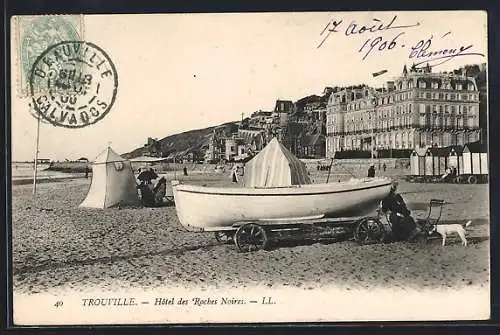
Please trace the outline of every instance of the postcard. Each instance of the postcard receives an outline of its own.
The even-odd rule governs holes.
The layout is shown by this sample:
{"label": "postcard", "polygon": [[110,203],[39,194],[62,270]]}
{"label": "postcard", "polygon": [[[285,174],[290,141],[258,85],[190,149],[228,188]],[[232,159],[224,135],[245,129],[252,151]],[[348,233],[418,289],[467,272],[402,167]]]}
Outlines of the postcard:
{"label": "postcard", "polygon": [[13,319],[16,326],[142,324],[169,324],[477,320],[490,319],[488,114],[487,13],[480,11],[398,11],[390,12],[290,12],[16,16],[11,19],[12,250]]}

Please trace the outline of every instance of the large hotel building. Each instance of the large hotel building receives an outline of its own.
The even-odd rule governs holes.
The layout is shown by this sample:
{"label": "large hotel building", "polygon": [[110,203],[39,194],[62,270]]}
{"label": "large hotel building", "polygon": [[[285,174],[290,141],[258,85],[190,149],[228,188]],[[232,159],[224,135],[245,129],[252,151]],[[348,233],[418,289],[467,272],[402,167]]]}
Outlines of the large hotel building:
{"label": "large hotel building", "polygon": [[367,87],[344,89],[330,95],[327,107],[326,127],[327,131],[326,146],[326,157],[333,157],[336,151],[349,150],[370,150],[372,142],[375,149],[412,149],[416,147],[460,145],[476,141],[480,139],[479,122],[479,91],[474,78],[450,73],[433,73],[429,67],[407,70],[405,65],[402,75],[394,81],[389,81],[384,89],[375,89]]}

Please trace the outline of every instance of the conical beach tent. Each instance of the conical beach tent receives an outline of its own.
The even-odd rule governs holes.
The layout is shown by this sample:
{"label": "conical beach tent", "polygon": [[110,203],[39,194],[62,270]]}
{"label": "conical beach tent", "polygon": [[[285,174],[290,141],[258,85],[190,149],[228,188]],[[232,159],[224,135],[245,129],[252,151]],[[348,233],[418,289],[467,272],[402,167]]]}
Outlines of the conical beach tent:
{"label": "conical beach tent", "polygon": [[105,208],[111,207],[117,205],[132,205],[140,203],[137,191],[135,178],[130,161],[123,158],[115,152],[109,147],[96,158],[92,164],[92,178],[91,185],[86,198],[79,207]]}
{"label": "conical beach tent", "polygon": [[244,174],[244,183],[245,187],[275,187],[306,184],[311,183],[305,164],[302,162],[275,138],[273,138],[266,147],[262,149],[259,153],[246,164]]}

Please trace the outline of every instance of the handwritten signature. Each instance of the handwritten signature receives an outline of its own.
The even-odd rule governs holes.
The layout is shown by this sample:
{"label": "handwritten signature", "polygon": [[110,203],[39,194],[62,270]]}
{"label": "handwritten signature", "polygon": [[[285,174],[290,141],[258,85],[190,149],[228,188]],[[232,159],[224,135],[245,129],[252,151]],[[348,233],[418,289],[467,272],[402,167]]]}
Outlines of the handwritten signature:
{"label": "handwritten signature", "polygon": [[[417,68],[424,63],[435,66],[445,63],[457,57],[466,56],[480,56],[484,57],[484,54],[472,51],[473,44],[466,44],[444,48],[436,48],[432,45],[436,40],[432,34],[429,39],[422,39],[417,42],[412,44],[409,48],[408,58],[418,61],[414,64]],[[419,22],[412,24],[402,24],[396,25],[397,15],[394,15],[390,22],[386,23],[376,18],[372,19],[371,23],[367,25],[359,25],[354,21],[350,22],[344,31],[344,35],[348,37],[352,35],[360,35],[366,33],[374,33],[383,32],[394,29],[404,29],[420,26]],[[393,49],[398,46],[404,48],[406,48],[401,36],[405,35],[404,30],[391,38],[385,38],[381,36],[367,38],[358,51],[363,55],[362,60],[364,60],[372,54],[385,52]],[[340,32],[343,20],[330,20],[319,36],[325,35],[323,39],[317,48],[321,48],[331,34]],[[450,30],[441,37],[442,40],[451,34]]]}
{"label": "handwritten signature", "polygon": [[[463,56],[485,56],[484,54],[472,51],[473,44],[455,46],[453,47],[430,50],[434,36],[432,34],[429,39],[419,41],[412,47],[408,58],[413,59],[421,59],[422,61],[415,63],[416,67],[425,63],[435,66],[442,64],[451,60],[456,57]],[[441,37],[442,39],[452,33],[448,32]]]}

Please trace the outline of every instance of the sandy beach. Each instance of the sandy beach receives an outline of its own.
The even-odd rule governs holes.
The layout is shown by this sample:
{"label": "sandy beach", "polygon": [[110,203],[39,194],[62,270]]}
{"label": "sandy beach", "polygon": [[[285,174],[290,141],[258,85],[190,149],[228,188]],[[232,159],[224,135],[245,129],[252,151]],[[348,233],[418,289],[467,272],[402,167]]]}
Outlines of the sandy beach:
{"label": "sandy beach", "polygon": [[[425,215],[429,198],[445,199],[448,204],[443,209],[443,220],[453,222],[473,221],[468,231],[469,247],[463,247],[457,236],[449,237],[446,247],[441,247],[439,239],[430,240],[425,246],[402,242],[375,245],[359,246],[351,240],[326,244],[303,241],[277,244],[271,250],[240,254],[234,245],[222,245],[216,241],[212,233],[194,233],[186,231],[179,223],[174,207],[148,208],[115,208],[102,210],[78,208],[79,203],[84,199],[90,184],[90,179],[79,178],[56,183],[45,183],[38,186],[36,199],[33,198],[31,185],[15,185],[12,190],[13,272],[14,291],[18,293],[35,293],[61,287],[77,290],[86,286],[104,290],[117,283],[124,288],[135,288],[177,286],[203,288],[242,288],[254,286],[314,289],[333,285],[347,290],[395,287],[403,289],[458,289],[466,287],[489,287],[489,212],[488,185],[420,184],[400,182],[399,190],[411,209],[413,217],[421,217]],[[201,185],[231,185],[228,174],[205,172],[182,177],[185,182]],[[326,173],[313,171],[316,183],[326,178]],[[387,171],[388,175],[396,175],[398,171]]]}

